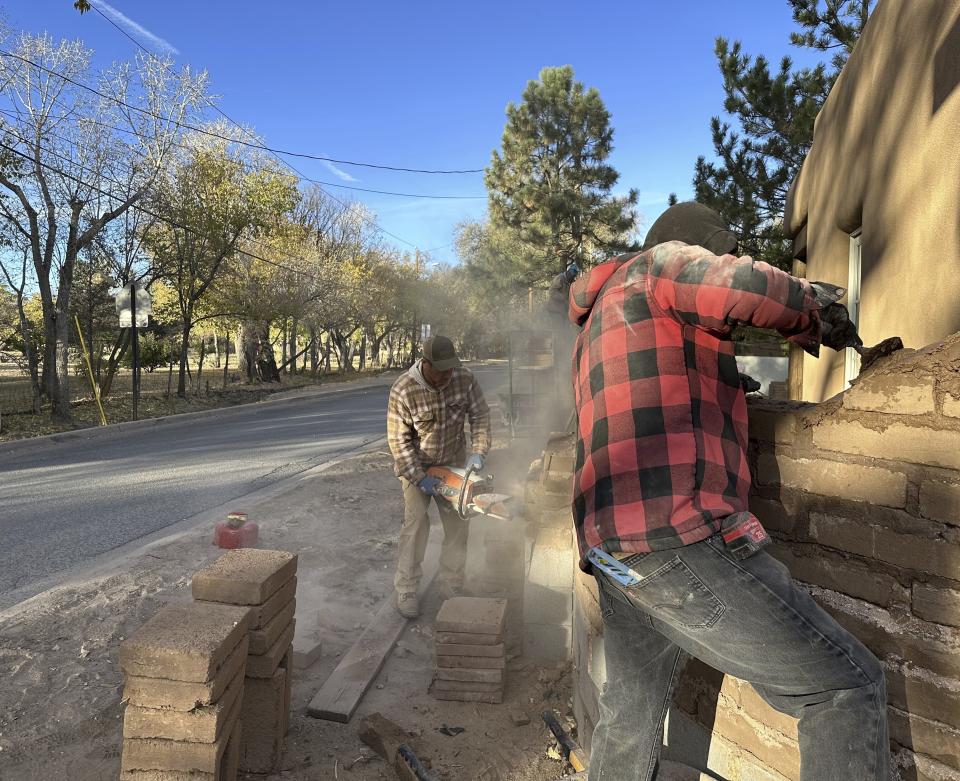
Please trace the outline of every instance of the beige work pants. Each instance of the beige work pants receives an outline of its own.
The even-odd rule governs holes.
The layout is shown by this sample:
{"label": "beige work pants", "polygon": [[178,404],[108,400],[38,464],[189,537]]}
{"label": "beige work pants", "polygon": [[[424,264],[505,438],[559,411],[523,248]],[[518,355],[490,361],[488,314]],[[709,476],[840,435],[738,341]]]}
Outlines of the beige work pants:
{"label": "beige work pants", "polygon": [[[422,565],[430,531],[429,506],[433,498],[425,494],[413,483],[401,477],[404,502],[404,517],[399,540],[399,556],[395,584],[398,593],[417,592],[422,575]],[[444,538],[441,549],[438,578],[439,582],[457,588],[463,586],[467,550],[468,522],[460,518],[451,504],[442,499],[436,501],[444,531]]]}

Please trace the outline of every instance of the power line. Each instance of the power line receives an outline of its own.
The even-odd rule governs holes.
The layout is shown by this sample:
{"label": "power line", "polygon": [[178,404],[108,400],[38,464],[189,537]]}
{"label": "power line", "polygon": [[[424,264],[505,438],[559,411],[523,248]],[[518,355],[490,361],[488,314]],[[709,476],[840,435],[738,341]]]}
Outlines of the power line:
{"label": "power line", "polygon": [[[106,191],[79,178],[57,167],[35,159],[0,140],[0,147],[5,149],[30,162],[55,173],[106,197],[116,199],[118,195]],[[320,279],[314,275],[299,269],[292,268],[281,263],[264,257],[252,251],[241,249],[241,253],[283,270],[306,277],[317,283],[328,285],[328,281]],[[171,218],[162,216],[144,206],[134,203],[130,207],[153,218],[189,233],[196,235],[202,235],[195,229]],[[61,159],[79,165],[73,161],[48,149],[41,147],[41,150]],[[351,286],[335,285],[339,290],[360,290],[363,286]],[[297,260],[305,259],[281,250],[287,256]],[[106,181],[123,186],[124,184],[103,176]],[[250,238],[246,240],[263,246],[263,242]]]}
{"label": "power line", "polygon": [[[115,97],[107,96],[92,88],[69,78],[19,55],[0,49],[0,56],[10,56],[32,65],[46,72],[64,79],[85,89],[101,96],[105,99],[123,105],[127,105]],[[415,244],[387,230],[378,224],[376,220],[361,214],[360,218],[381,232],[412,248],[417,249]],[[253,137],[252,133],[244,128],[208,99],[207,104],[243,132]],[[306,178],[304,174],[295,167],[288,161],[284,160],[275,153],[271,152],[277,161],[286,166],[302,179]],[[347,204],[322,187],[320,189],[330,198],[345,208],[350,208]],[[166,121],[166,119],[139,108],[130,106],[130,108]],[[137,45],[150,56],[156,56],[145,49],[138,43]],[[189,128],[191,126],[175,123],[179,127]],[[219,137],[223,140],[231,140],[224,137]],[[266,146],[261,148],[270,151]],[[198,132],[207,132],[198,129]]]}
{"label": "power line", "polygon": [[[382,233],[417,250],[417,245],[385,229],[375,220],[362,215],[362,219]],[[94,5],[94,10],[103,18],[149,56],[156,56],[155,53],[149,51],[112,20],[101,12]],[[274,154],[274,158],[283,165],[285,165],[302,180],[309,181],[319,186],[323,183],[305,176],[301,171],[287,161]],[[241,125],[230,117],[208,98],[207,104],[244,133],[255,138],[252,134]],[[320,189],[330,198],[345,208],[349,208],[346,204],[321,186]],[[481,173],[483,169],[468,169],[459,173]],[[328,162],[345,162],[329,158]],[[386,170],[401,170],[387,167]],[[450,244],[440,248],[442,249],[453,245]],[[452,170],[445,173],[454,173]],[[434,173],[442,173],[438,171]]]}
{"label": "power line", "polygon": [[[14,53],[0,49],[0,56],[13,57],[93,93],[107,100],[163,121],[169,120],[139,107],[129,105],[115,97],[104,94],[95,89]],[[291,170],[301,179],[309,179],[290,162],[281,158],[275,150],[257,143],[248,143],[218,135],[183,123],[175,122],[175,126],[195,130],[203,134],[219,138],[226,141],[240,143],[255,148],[259,148],[271,153],[277,161]],[[360,218],[380,232],[416,250],[417,245],[384,228],[373,218],[360,214]],[[207,105],[247,135],[255,138],[251,132],[233,119],[207,98]],[[318,185],[324,194],[345,208],[351,208],[348,204]],[[155,55],[136,43],[138,47],[151,56]]]}
{"label": "power line", "polygon": [[[359,162],[308,153],[296,152],[225,136],[184,123],[175,123],[180,127],[215,137],[228,142],[235,143],[269,152],[275,155],[281,155],[367,168],[413,173],[434,174],[463,174],[482,173],[484,169],[459,169],[455,170],[425,169]],[[168,117],[163,117],[146,109],[129,104],[118,98],[109,95],[22,56],[0,48],[0,56],[12,57],[57,77],[65,81],[124,107],[168,122]],[[140,46],[140,48],[152,56],[157,56]],[[222,115],[228,119],[227,115],[220,111]]]}
{"label": "power line", "polygon": [[[298,173],[299,178],[304,181],[319,185],[337,187],[356,191],[401,197],[425,199],[461,200],[486,200],[485,196],[438,195],[379,190],[345,185],[316,179]],[[138,132],[128,128],[122,128],[90,118],[83,118],[82,122],[88,122],[97,126],[132,135],[141,136]],[[19,120],[20,116],[17,112],[0,109],[0,113],[14,119]],[[143,138],[154,141],[162,140],[155,136],[148,134],[142,134]],[[171,142],[173,146],[183,149],[191,148],[181,143]],[[47,117],[56,120],[70,119],[69,115],[61,115],[57,117]],[[70,140],[51,131],[48,135],[69,141]]]}

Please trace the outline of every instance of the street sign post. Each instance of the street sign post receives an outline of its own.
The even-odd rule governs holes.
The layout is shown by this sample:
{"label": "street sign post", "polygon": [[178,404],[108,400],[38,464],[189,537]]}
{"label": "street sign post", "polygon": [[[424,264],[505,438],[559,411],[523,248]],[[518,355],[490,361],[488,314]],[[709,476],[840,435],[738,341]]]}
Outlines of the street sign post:
{"label": "street sign post", "polygon": [[132,385],[133,407],[133,420],[138,420],[138,409],[140,390],[139,340],[138,329],[147,327],[149,323],[149,317],[152,312],[152,302],[149,292],[144,288],[138,287],[135,281],[123,286],[117,293],[115,303],[121,329],[125,327],[131,329],[131,341],[133,372]]}

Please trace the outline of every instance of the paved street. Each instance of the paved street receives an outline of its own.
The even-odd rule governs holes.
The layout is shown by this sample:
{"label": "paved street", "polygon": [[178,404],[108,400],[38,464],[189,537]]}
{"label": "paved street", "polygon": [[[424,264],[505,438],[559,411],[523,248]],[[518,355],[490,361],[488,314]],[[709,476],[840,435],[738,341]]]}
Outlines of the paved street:
{"label": "paved street", "polygon": [[[31,585],[58,572],[199,513],[323,463],[384,435],[387,385],[268,402],[171,421],[161,426],[134,428],[103,438],[25,443],[0,455],[0,610],[32,595]],[[506,377],[505,366],[483,366],[476,370],[489,399]]]}

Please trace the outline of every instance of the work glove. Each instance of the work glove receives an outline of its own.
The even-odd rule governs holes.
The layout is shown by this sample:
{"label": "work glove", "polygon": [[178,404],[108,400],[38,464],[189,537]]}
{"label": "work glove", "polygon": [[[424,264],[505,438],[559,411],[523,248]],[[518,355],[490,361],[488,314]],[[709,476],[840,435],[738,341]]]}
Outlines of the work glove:
{"label": "work glove", "polygon": [[568,285],[574,281],[580,272],[580,270],[576,263],[571,263],[567,268],[563,274],[564,280]]}
{"label": "work glove", "polygon": [[439,478],[429,475],[421,479],[417,484],[417,486],[421,491],[429,496],[433,496],[437,495],[437,490],[442,482]]}
{"label": "work glove", "polygon": [[485,457],[479,453],[473,453],[466,462],[465,468],[469,471],[479,472],[483,468]]}
{"label": "work glove", "polygon": [[850,320],[846,307],[838,303],[832,303],[821,310],[820,314],[822,329],[821,343],[837,351],[850,347],[857,349],[862,348],[863,342],[857,332],[856,326]]}

